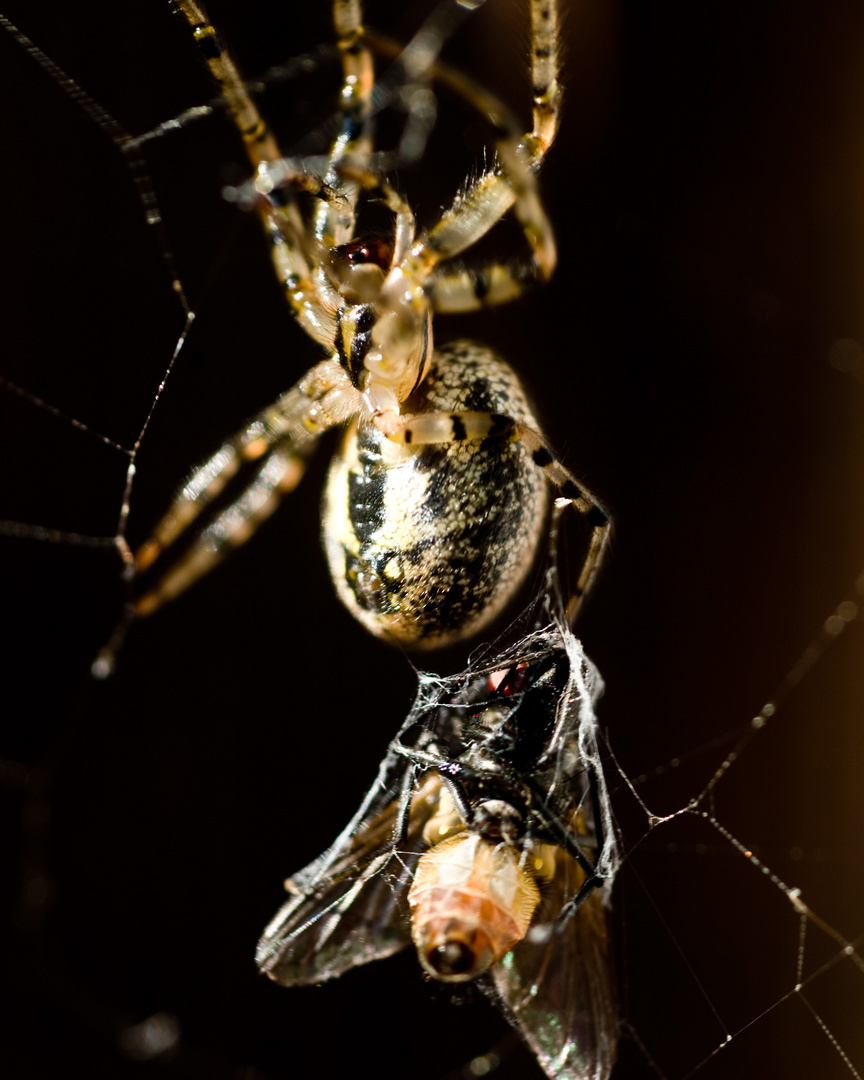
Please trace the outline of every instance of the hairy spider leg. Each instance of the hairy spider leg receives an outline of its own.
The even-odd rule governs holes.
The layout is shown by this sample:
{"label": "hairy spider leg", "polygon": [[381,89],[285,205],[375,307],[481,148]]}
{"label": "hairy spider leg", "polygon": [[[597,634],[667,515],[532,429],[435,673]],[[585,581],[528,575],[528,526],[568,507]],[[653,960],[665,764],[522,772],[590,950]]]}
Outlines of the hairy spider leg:
{"label": "hairy spider leg", "polygon": [[326,360],[317,365],[293,388],[259,414],[203,464],[194,471],[152,533],[135,554],[133,577],[146,571],[168,546],[172,545],[226,487],[245,462],[260,462],[247,489],[257,493],[247,500],[246,491],[206,527],[183,558],[168,570],[155,587],[130,605],[137,615],[149,614],[181,592],[220,561],[228,548],[240,546],[276,507],[282,494],[292,491],[302,477],[306,458],[321,432],[347,419],[352,414],[344,392],[345,372],[335,360]]}
{"label": "hairy spider leg", "polygon": [[[530,0],[531,27],[532,131],[520,136],[512,128],[497,144],[498,165],[480,176],[418,240],[400,269],[401,277],[384,286],[397,296],[404,280],[423,291],[425,300],[435,312],[461,312],[506,303],[521,295],[529,286],[550,279],[557,261],[554,233],[537,192],[536,175],[557,133],[560,107],[560,26],[557,0]],[[524,232],[530,251],[528,259],[494,262],[475,268],[441,268],[439,264],[461,253],[477,241],[512,208]],[[487,94],[468,80],[444,77],[456,90],[502,124],[507,120],[506,110],[495,109]],[[373,338],[382,348],[393,347],[394,332],[388,335],[388,325],[381,319],[373,330]]]}
{"label": "hairy spider leg", "polygon": [[[468,196],[474,201],[467,205],[456,231],[464,227],[473,212],[477,228],[458,241],[458,247],[445,252],[431,251],[444,246],[443,230],[436,225],[418,243],[426,245],[436,265],[423,287],[427,302],[435,313],[465,312],[510,302],[552,274],[556,259],[553,234],[537,194],[533,176],[554,139],[557,128],[561,93],[558,81],[559,25],[557,3],[532,5],[532,40],[531,57],[534,104],[532,132],[523,135],[518,121],[501,99],[464,73],[437,59],[429,67],[429,74],[436,83],[454,92],[503,134],[496,147],[501,167],[509,170],[512,192],[494,172],[485,174],[466,196],[460,196],[450,211],[454,214]],[[487,263],[473,267],[452,267],[439,265],[479,239],[513,205],[533,252],[527,257]],[[374,31],[367,31],[367,41],[375,53],[397,60],[406,50],[400,43]],[[496,205],[494,195],[503,195],[503,202]]]}
{"label": "hairy spider leg", "polygon": [[[301,187],[321,197],[314,232],[309,233],[294,199],[259,199],[255,204],[269,239],[274,267],[298,322],[315,341],[332,348],[335,325],[335,300],[329,287],[322,297],[321,248],[337,236],[349,238],[353,227],[356,193],[342,190],[340,199],[326,198],[331,169],[324,178],[296,169],[289,178],[293,187]],[[270,169],[282,162],[282,154],[274,136],[247,89],[234,62],[197,0],[177,0],[177,7],[188,22],[206,64],[220,87],[230,115],[242,138],[250,162],[256,170],[260,181],[266,181]],[[337,160],[350,151],[368,155],[370,144],[365,124],[357,119],[365,114],[373,80],[371,54],[361,45],[362,30],[358,0],[334,0],[334,17],[343,64],[343,132],[350,131],[353,135],[335,143],[330,160]]]}

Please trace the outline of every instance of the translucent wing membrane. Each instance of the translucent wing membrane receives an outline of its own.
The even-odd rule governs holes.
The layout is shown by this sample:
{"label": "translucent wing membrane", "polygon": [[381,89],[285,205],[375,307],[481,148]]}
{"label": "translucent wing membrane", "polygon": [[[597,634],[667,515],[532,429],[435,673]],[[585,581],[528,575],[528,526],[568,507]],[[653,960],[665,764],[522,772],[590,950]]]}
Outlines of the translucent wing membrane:
{"label": "translucent wing membrane", "polygon": [[492,971],[494,991],[504,1012],[518,1029],[550,1077],[599,1080],[608,1076],[616,1057],[617,1021],[611,978],[604,909],[600,892],[591,893],[578,910],[562,923],[557,918],[562,908],[581,886],[582,871],[571,859],[566,861],[549,885],[529,932]]}
{"label": "translucent wing membrane", "polygon": [[406,772],[405,760],[390,752],[382,765],[379,775],[362,806],[332,847],[285,883],[292,896],[266,928],[255,955],[260,969],[284,986],[317,983],[339,976],[352,967],[393,954],[410,943],[407,894],[423,845],[423,826],[437,803],[438,781],[429,782],[413,797],[407,835],[397,844],[394,839],[398,816],[399,798]]}
{"label": "translucent wing membrane", "polygon": [[534,1051],[549,1076],[563,1080],[597,1080],[608,1075],[614,1059],[616,1025],[608,961],[603,899],[617,867],[617,849],[597,748],[593,706],[603,684],[565,623],[558,622],[451,678],[420,674],[417,697],[360,809],[332,847],[285,884],[292,896],[264,932],[257,955],[262,971],[286,986],[320,982],[415,942],[424,968],[434,977],[453,982],[479,977]]}

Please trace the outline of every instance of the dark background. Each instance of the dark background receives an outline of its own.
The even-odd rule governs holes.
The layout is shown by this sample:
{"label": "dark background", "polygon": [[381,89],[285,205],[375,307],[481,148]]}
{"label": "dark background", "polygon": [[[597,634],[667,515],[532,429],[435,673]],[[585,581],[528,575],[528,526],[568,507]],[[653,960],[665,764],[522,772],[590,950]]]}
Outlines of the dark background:
{"label": "dark background", "polygon": [[[438,340],[468,333],[500,349],[521,373],[553,445],[615,514],[616,542],[578,630],[608,682],[601,717],[620,765],[655,815],[682,809],[699,792],[864,567],[862,350],[864,315],[864,8],[854,0],[679,3],[582,0],[566,6],[565,120],[541,183],[558,234],[560,265],[552,287],[490,315],[438,321]],[[258,977],[250,958],[260,930],[281,901],[281,880],[323,849],[353,812],[414,693],[411,662],[360,632],[334,600],[316,535],[327,448],[322,448],[300,489],[250,546],[174,606],[132,632],[114,680],[95,685],[86,672],[123,605],[117,556],[109,551],[41,542],[32,531],[2,539],[2,925],[3,1003],[0,1066],[8,1077],[344,1077],[371,1060],[377,1074],[444,1080],[504,1038],[501,1078],[541,1076],[484,1001],[453,1007],[449,992],[425,984],[412,955],[375,965],[320,989],[284,991]],[[616,1078],[841,1078],[851,1073],[813,1015],[818,1014],[860,1073],[864,1064],[862,971],[814,921],[806,923],[803,975],[830,966],[796,995],[800,921],[782,892],[707,823],[687,814],[653,830],[612,763],[607,767],[627,851],[611,910],[623,1032]],[[3,157],[2,375],[128,448],[135,442],[182,322],[119,154],[12,39],[0,33]],[[190,466],[315,362],[317,350],[293,323],[274,283],[257,226],[221,201],[219,187],[245,169],[228,126],[216,119],[163,140],[147,158],[177,261],[199,319],[141,446],[128,535],[138,543]],[[862,935],[862,636],[853,622],[716,786],[716,817],[845,939]],[[134,134],[212,95],[187,34],[165,5],[3,3],[4,11]],[[126,460],[60,418],[7,393],[0,397],[0,518],[100,537],[115,533]],[[327,14],[262,1],[210,5],[247,74],[330,39]],[[518,3],[489,0],[447,54],[525,113],[525,15]],[[476,163],[477,132],[443,95],[441,124],[421,172],[399,178],[425,223]],[[330,71],[267,97],[287,147],[327,117],[338,82]],[[140,1063],[124,1052],[121,1032],[162,1010],[178,1018],[182,1034],[174,1055]],[[370,4],[368,23],[404,36],[421,16]],[[462,668],[466,649],[419,665]]]}

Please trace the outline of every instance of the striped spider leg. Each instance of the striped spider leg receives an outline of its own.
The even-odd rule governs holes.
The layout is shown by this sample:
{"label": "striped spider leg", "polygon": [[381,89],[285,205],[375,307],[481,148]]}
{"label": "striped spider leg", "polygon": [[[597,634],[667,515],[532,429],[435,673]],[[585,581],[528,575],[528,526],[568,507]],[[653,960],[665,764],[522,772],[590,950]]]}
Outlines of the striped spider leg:
{"label": "striped spider leg", "polygon": [[[494,163],[465,186],[433,225],[417,233],[411,208],[376,166],[371,123],[393,93],[393,77],[375,80],[373,49],[388,54],[388,43],[364,32],[359,2],[335,0],[334,17],[343,64],[343,127],[326,160],[284,156],[196,0],[178,0],[245,142],[256,176],[233,195],[258,212],[270,242],[274,267],[301,327],[330,353],[278,401],[258,415],[194,473],[130,565],[131,579],[145,572],[205,510],[212,516],[182,556],[128,605],[126,621],[149,614],[212,568],[230,549],[244,542],[302,477],[306,458],[321,433],[338,424],[350,424],[328,480],[323,519],[324,542],[337,591],[352,613],[375,635],[430,648],[470,636],[494,618],[524,581],[542,537],[549,479],[583,516],[591,534],[579,585],[583,593],[595,576],[608,540],[609,518],[596,499],[562,467],[540,434],[517,377],[505,362],[484,346],[462,341],[437,349],[433,345],[432,314],[469,311],[514,300],[531,283],[548,280],[556,263],[554,235],[536,190],[536,174],[557,132],[559,100],[557,0],[531,0],[532,131],[522,134],[491,95],[449,71],[436,59],[449,28],[440,8],[396,59],[396,87],[421,86],[431,78],[450,83],[472,107],[493,116],[500,134]],[[473,266],[453,263],[512,209],[529,249],[523,257]],[[382,202],[393,217],[392,235],[385,239],[354,235],[359,208],[372,199]],[[211,506],[244,465],[253,468],[252,480],[224,510]],[[123,632],[123,625],[96,662],[106,671]],[[315,204],[311,215],[300,212],[300,192]]]}

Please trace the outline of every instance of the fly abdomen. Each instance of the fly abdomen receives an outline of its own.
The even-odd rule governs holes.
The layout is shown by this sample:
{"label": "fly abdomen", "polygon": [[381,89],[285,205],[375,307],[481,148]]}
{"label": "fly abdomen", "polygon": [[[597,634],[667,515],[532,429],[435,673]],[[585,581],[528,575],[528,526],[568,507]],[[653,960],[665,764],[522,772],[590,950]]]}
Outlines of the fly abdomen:
{"label": "fly abdomen", "polygon": [[498,961],[524,937],[540,897],[534,878],[520,863],[518,851],[509,845],[495,844],[477,834],[462,832],[441,842],[421,856],[409,895],[412,936],[421,964],[428,974],[440,980],[454,982],[471,980]]}

